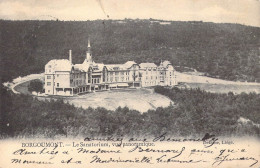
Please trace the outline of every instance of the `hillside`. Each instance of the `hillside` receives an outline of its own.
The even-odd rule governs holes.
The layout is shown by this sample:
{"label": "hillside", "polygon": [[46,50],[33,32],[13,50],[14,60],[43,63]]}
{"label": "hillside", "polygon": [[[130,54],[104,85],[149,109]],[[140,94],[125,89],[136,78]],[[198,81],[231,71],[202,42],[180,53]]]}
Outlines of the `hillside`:
{"label": "hillside", "polygon": [[166,22],[151,20],[126,20],[121,21],[101,20],[80,22],[76,21],[10,21],[0,20],[1,74],[2,82],[11,80],[16,77],[33,73],[43,72],[45,64],[51,59],[68,58],[68,50],[73,49],[73,63],[80,63],[84,60],[88,37],[91,41],[94,59],[96,62],[113,63],[122,63],[128,60],[134,60],[138,63],[143,62],[154,62],[158,64],[161,60],[168,59],[176,66],[182,66],[194,68],[199,71],[208,73],[208,75],[230,80],[252,81],[256,81],[260,82],[260,28],[253,27],[236,24],[221,24],[198,22]]}

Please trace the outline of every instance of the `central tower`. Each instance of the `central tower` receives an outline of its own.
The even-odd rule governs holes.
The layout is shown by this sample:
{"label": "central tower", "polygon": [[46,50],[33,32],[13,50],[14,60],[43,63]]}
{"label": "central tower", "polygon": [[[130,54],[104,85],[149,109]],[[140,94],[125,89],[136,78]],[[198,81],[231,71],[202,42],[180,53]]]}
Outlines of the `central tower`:
{"label": "central tower", "polygon": [[90,62],[91,64],[92,60],[92,55],[90,43],[90,40],[88,40],[88,48],[86,52],[86,62]]}

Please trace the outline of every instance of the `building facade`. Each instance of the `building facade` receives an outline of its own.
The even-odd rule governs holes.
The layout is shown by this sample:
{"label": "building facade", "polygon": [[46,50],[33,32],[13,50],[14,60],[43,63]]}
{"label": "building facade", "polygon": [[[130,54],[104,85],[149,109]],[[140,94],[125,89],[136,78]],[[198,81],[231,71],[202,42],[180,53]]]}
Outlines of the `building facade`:
{"label": "building facade", "polygon": [[175,70],[171,63],[168,61],[161,62],[159,66],[153,63],[144,63],[138,64],[133,61],[128,61],[123,64],[111,64],[95,63],[92,58],[92,55],[90,43],[88,41],[88,49],[86,53],[86,57],[82,64],[72,64],[72,53],[70,49],[69,54],[69,59],[57,59],[49,61],[45,66],[45,95],[56,95],[71,96],[77,94],[95,91],[106,90],[120,88],[133,88],[150,87],[158,85],[165,86],[173,86],[177,85],[176,75]]}

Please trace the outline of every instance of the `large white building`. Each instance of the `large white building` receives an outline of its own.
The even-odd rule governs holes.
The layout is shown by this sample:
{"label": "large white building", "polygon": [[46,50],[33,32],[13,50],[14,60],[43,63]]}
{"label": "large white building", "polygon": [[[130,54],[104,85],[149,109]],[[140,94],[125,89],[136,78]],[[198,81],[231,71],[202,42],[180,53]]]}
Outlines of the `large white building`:
{"label": "large white building", "polygon": [[93,91],[106,90],[117,88],[132,88],[149,87],[158,85],[165,86],[172,86],[177,85],[176,76],[175,70],[170,62],[168,61],[161,62],[159,66],[153,63],[144,63],[138,64],[133,61],[128,61],[123,64],[111,64],[95,63],[92,58],[92,54],[91,50],[90,43],[88,43],[88,49],[86,53],[86,58],[82,64],[72,64],[72,54],[70,49],[69,54],[69,59],[57,59],[49,61],[45,66],[45,94],[50,95],[65,95],[69,96],[81,93],[89,92]]}

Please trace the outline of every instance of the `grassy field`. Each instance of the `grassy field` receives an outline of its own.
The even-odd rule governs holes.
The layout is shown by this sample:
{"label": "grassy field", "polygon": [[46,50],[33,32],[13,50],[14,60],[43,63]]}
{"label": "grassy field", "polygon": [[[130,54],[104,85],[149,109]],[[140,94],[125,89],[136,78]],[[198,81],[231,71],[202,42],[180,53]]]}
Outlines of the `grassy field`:
{"label": "grassy field", "polygon": [[172,101],[168,98],[167,97],[160,94],[156,93],[151,89],[127,89],[125,90],[113,90],[100,92],[90,93],[70,98],[65,98],[65,101],[75,105],[77,107],[87,108],[90,107],[95,108],[99,107],[103,107],[109,110],[114,110],[120,106],[123,107],[127,106],[130,110],[131,109],[137,110],[141,112],[145,112],[150,109],[155,109],[158,107],[165,107],[169,106]]}

